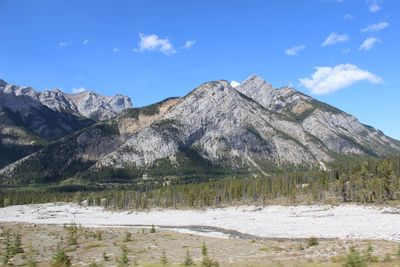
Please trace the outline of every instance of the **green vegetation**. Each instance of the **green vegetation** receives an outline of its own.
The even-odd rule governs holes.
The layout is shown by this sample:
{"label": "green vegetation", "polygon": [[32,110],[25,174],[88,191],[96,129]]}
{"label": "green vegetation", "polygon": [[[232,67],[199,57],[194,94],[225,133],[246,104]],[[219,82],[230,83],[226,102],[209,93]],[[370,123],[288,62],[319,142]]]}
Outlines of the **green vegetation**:
{"label": "green vegetation", "polygon": [[75,223],[70,225],[65,227],[66,228],[68,233],[67,237],[67,241],[68,245],[72,246],[77,244],[78,243],[77,238],[78,240],[77,234],[78,236],[78,229]]}
{"label": "green vegetation", "polygon": [[[293,168],[282,166],[280,170],[271,168],[271,174],[267,176],[252,177],[227,175],[215,175],[211,173],[207,175],[195,172],[179,177],[168,175],[169,171],[164,170],[167,175],[159,177],[148,174],[147,179],[137,178],[115,179],[113,183],[98,184],[94,182],[90,183],[77,179],[71,179],[64,183],[45,186],[41,185],[20,187],[0,187],[0,206],[61,201],[80,203],[85,200],[89,206],[99,205],[112,209],[122,209],[126,208],[143,209],[154,207],[198,207],[243,204],[260,204],[264,205],[272,203],[290,204],[299,203],[337,203],[344,202],[367,203],[383,203],[398,202],[400,198],[400,157],[390,157],[383,159],[375,159],[371,158],[338,162],[327,171],[318,169],[301,167]],[[169,165],[159,165],[161,169]],[[102,174],[106,177],[107,171]]]}
{"label": "green vegetation", "polygon": [[345,267],[366,267],[367,265],[364,258],[362,256],[359,252],[358,250],[353,247],[352,247],[346,257],[345,261],[343,265]]}
{"label": "green vegetation", "polygon": [[315,237],[310,237],[307,241],[307,243],[309,247],[318,245],[319,243],[317,238]]}
{"label": "green vegetation", "polygon": [[202,254],[202,260],[200,264],[201,267],[218,267],[219,265],[219,263],[209,258],[208,253],[208,248],[207,248],[205,243],[204,242],[201,248]]}
{"label": "green vegetation", "polygon": [[188,248],[185,256],[184,261],[182,264],[184,266],[191,266],[195,265],[192,257],[189,252],[189,250]]}
{"label": "green vegetation", "polygon": [[119,267],[128,266],[129,262],[128,254],[128,250],[126,246],[124,244],[121,248],[121,254],[117,261]]}
{"label": "green vegetation", "polygon": [[167,257],[166,254],[165,250],[163,250],[160,258],[160,263],[163,265],[167,265],[168,263],[169,262]]}
{"label": "green vegetation", "polygon": [[53,257],[52,267],[67,267],[71,266],[71,261],[70,257],[66,254],[65,250],[60,246],[59,247],[58,245],[57,250]]}

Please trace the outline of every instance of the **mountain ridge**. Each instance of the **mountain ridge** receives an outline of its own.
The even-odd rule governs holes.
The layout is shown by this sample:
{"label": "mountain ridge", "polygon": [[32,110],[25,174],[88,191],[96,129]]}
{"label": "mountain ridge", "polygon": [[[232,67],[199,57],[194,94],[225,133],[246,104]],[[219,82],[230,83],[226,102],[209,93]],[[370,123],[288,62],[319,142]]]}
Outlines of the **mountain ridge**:
{"label": "mountain ridge", "polygon": [[[36,174],[32,175],[32,179],[39,177],[41,181],[50,181],[55,177],[62,180],[71,177],[81,177],[93,180],[116,181],[138,179],[149,176],[156,177],[170,176],[179,177],[210,175],[220,175],[224,173],[243,173],[267,175],[276,166],[287,164],[297,166],[314,166],[324,168],[341,156],[369,156],[380,157],[392,154],[400,154],[400,142],[386,136],[380,131],[362,124],[353,116],[291,88],[275,89],[261,78],[253,75],[239,86],[234,88],[225,80],[206,82],[193,90],[183,97],[168,99],[146,107],[127,109],[112,119],[100,122],[54,143],[51,148],[46,148],[0,170],[3,180],[9,180],[24,173],[25,167],[39,164]],[[71,151],[67,158],[60,156],[58,169],[48,169],[41,167],[40,163],[45,162],[49,155],[63,150]],[[75,160],[84,167],[74,172],[71,161]],[[67,178],[60,170],[68,174]]]}

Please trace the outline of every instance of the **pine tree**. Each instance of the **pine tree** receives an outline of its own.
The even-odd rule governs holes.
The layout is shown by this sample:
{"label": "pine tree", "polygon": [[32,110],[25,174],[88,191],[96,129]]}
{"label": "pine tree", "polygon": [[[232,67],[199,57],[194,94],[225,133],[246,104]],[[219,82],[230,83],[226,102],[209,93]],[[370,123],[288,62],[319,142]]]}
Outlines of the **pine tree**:
{"label": "pine tree", "polygon": [[194,264],[193,260],[189,252],[189,249],[187,249],[186,255],[184,261],[182,265],[187,266],[193,266]]}
{"label": "pine tree", "polygon": [[29,251],[27,257],[27,261],[26,266],[31,267],[36,267],[37,265],[36,259],[34,257],[34,252],[32,247],[30,244],[29,249]]}
{"label": "pine tree", "polygon": [[22,247],[22,241],[21,234],[18,232],[19,233],[15,234],[14,239],[14,243],[12,249],[12,254],[17,255],[15,254],[21,253],[25,252],[24,251]]}
{"label": "pine tree", "polygon": [[76,245],[77,243],[77,237],[78,229],[75,223],[74,223],[69,226],[66,227],[68,234],[67,239],[68,245]]}
{"label": "pine tree", "polygon": [[167,259],[165,250],[164,249],[160,258],[160,263],[163,265],[167,265],[168,263],[168,259]]}
{"label": "pine tree", "polygon": [[121,256],[118,260],[118,266],[124,267],[122,266],[128,266],[129,262],[128,255],[128,250],[126,246],[124,244],[121,248],[122,252],[121,251]]}
{"label": "pine tree", "polygon": [[67,267],[71,266],[71,261],[70,257],[66,254],[64,249],[62,249],[60,245],[59,247],[58,245],[57,250],[53,257],[52,267]]}
{"label": "pine tree", "polygon": [[2,262],[4,266],[8,266],[9,261],[12,256],[12,250],[10,233],[11,232],[7,231],[4,233],[4,237],[5,243],[3,253]]}

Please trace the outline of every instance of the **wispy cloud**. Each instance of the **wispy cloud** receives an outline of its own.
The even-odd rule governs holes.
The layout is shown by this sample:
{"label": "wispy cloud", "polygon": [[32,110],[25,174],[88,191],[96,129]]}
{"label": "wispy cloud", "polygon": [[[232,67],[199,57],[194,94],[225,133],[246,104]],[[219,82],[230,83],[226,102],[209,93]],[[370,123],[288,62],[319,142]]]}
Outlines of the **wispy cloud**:
{"label": "wispy cloud", "polygon": [[59,43],[59,47],[62,48],[67,46],[71,44],[71,42],[70,41],[66,42],[68,41],[63,41]]}
{"label": "wispy cloud", "polygon": [[188,49],[187,50],[191,48],[196,42],[196,40],[188,40],[183,46],[182,48],[184,49]]}
{"label": "wispy cloud", "polygon": [[345,20],[353,20],[354,18],[355,17],[351,14],[345,14],[343,18]]}
{"label": "wispy cloud", "polygon": [[383,82],[382,78],[366,70],[363,70],[352,64],[341,64],[333,67],[316,67],[314,73],[309,77],[299,79],[300,83],[305,87],[310,90],[312,94],[320,95],[332,93],[339,90],[350,86],[358,82],[363,81],[367,81],[374,84],[382,83]]}
{"label": "wispy cloud", "polygon": [[134,51],[138,52],[153,51],[159,51],[166,55],[168,55],[176,53],[176,50],[168,39],[169,38],[161,38],[157,35],[153,34],[147,35],[141,33],[139,34],[140,40],[138,43],[138,47]]}
{"label": "wispy cloud", "polygon": [[387,22],[379,22],[381,23],[372,24],[362,29],[361,32],[378,32],[388,27],[389,25],[389,23]]}
{"label": "wispy cloud", "polygon": [[381,41],[378,39],[374,37],[368,37],[361,45],[359,48],[359,50],[362,50],[367,51],[371,49],[375,46],[376,43],[380,43]]}
{"label": "wispy cloud", "polygon": [[346,34],[339,34],[335,32],[331,32],[322,44],[322,46],[328,46],[333,45],[339,43],[347,42],[349,40],[349,36]]}
{"label": "wispy cloud", "polygon": [[72,93],[77,94],[75,93],[80,93],[86,91],[87,91],[87,89],[83,87],[79,87],[77,88],[73,88],[71,89]]}
{"label": "wispy cloud", "polygon": [[119,48],[114,46],[112,50],[113,53],[116,53],[120,51],[120,49]]}
{"label": "wispy cloud", "polygon": [[381,8],[380,3],[382,2],[379,0],[366,0],[366,2],[365,2],[368,7],[369,11],[372,13],[374,13],[380,10]]}
{"label": "wispy cloud", "polygon": [[90,40],[86,39],[82,42],[84,45],[87,45],[89,41]]}
{"label": "wispy cloud", "polygon": [[291,56],[295,56],[296,55],[302,50],[306,48],[306,46],[304,45],[297,45],[299,46],[294,46],[290,48],[287,48],[285,51],[285,55]]}

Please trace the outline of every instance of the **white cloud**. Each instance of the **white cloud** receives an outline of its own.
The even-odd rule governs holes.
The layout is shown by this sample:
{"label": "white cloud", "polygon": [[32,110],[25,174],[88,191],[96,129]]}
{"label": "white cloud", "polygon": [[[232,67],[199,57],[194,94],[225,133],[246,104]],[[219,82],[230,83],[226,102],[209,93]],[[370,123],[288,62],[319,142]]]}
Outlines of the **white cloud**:
{"label": "white cloud", "polygon": [[368,37],[361,45],[359,48],[359,50],[363,50],[367,51],[373,48],[376,43],[380,43],[381,41],[378,39],[374,37]]}
{"label": "white cloud", "polygon": [[113,53],[116,53],[120,51],[120,49],[119,48],[114,46],[112,50]]}
{"label": "white cloud", "polygon": [[339,34],[335,32],[333,32],[329,34],[329,35],[323,43],[322,46],[326,46],[333,45],[337,43],[346,42],[349,40],[349,36],[346,34]]}
{"label": "white cloud", "polygon": [[87,91],[87,89],[83,87],[78,87],[80,88],[73,88],[71,89],[72,93],[77,94],[75,93],[80,93],[86,91]]}
{"label": "white cloud", "polygon": [[316,67],[315,69],[316,71],[309,77],[299,79],[300,83],[314,94],[318,95],[327,94],[331,93],[349,86],[357,82],[363,81],[367,81],[371,83],[377,84],[383,82],[382,78],[368,71],[361,69],[354,65],[350,64],[341,64],[333,67]]}
{"label": "white cloud", "polygon": [[190,49],[196,42],[196,40],[190,40],[186,41],[186,42],[182,48],[186,49]]}
{"label": "white cloud", "polygon": [[87,45],[89,41],[90,40],[86,39],[82,42],[84,45]]}
{"label": "white cloud", "polygon": [[387,22],[381,22],[379,23],[373,24],[366,27],[361,30],[363,32],[378,32],[384,29],[389,26],[389,23]]}
{"label": "white cloud", "polygon": [[372,13],[374,13],[380,10],[381,8],[380,6],[381,0],[366,0],[366,2],[365,2],[368,7],[369,11]]}
{"label": "white cloud", "polygon": [[64,41],[59,43],[59,47],[61,47],[62,48],[67,46],[71,44],[71,42],[66,42]]}
{"label": "white cloud", "polygon": [[354,19],[354,16],[351,14],[348,14],[344,15],[343,19],[346,20],[350,20]]}
{"label": "white cloud", "polygon": [[285,55],[291,56],[295,56],[296,55],[302,50],[306,48],[306,46],[304,45],[298,45],[300,46],[296,46],[286,49],[285,51]]}
{"label": "white cloud", "polygon": [[146,35],[145,35],[141,33],[139,34],[140,40],[138,43],[138,47],[134,51],[138,52],[151,51],[159,51],[165,54],[166,55],[168,55],[176,53],[176,51],[173,46],[167,38],[163,39],[159,37],[160,36],[154,34]]}
{"label": "white cloud", "polygon": [[239,82],[232,80],[230,83],[230,84],[233,88],[237,87],[241,85]]}

